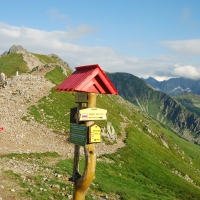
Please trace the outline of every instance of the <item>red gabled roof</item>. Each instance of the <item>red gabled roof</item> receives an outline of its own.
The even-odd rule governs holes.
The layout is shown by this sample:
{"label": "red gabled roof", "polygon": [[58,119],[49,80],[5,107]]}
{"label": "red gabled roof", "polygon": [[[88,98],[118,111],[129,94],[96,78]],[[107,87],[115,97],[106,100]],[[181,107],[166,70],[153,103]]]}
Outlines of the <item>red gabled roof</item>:
{"label": "red gabled roof", "polygon": [[103,71],[99,66],[98,64],[92,64],[94,65],[89,65],[77,67],[76,66],[76,70],[62,83],[55,89],[58,91],[72,91],[85,92],[89,92],[103,94],[118,94],[118,92],[112,83]]}

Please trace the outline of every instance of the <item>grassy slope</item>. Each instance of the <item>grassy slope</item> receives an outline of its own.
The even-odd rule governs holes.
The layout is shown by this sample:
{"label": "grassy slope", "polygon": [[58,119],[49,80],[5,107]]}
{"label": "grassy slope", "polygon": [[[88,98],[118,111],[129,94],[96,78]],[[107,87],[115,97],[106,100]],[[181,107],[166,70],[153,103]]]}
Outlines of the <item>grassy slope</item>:
{"label": "grassy slope", "polygon": [[[121,199],[170,199],[168,200],[177,199],[184,200],[193,199],[200,199],[200,188],[182,178],[187,175],[200,187],[200,151],[199,147],[179,137],[170,130],[165,128],[164,126],[156,121],[136,110],[134,108],[117,96],[105,95],[97,95],[97,107],[108,110],[108,119],[114,126],[116,131],[120,136],[120,122],[124,122],[128,123],[126,130],[127,137],[126,140],[126,147],[120,149],[114,154],[109,154],[101,156],[102,160],[106,158],[112,161],[111,163],[97,161],[96,177],[87,195],[86,199],[92,199],[91,194],[116,194],[120,195]],[[75,97],[75,93],[54,92],[55,87],[49,96],[42,98],[37,105],[30,108],[30,116],[34,116],[37,121],[44,123],[53,128],[58,132],[64,129],[67,133],[69,130],[69,109],[76,106],[74,102]],[[43,175],[34,174],[29,177],[35,185],[32,192],[27,192],[27,189],[32,186],[28,183],[24,184],[19,175],[14,175],[10,172],[7,172],[18,181],[25,190],[23,195],[32,197],[34,199],[49,199],[50,196],[56,199],[62,199],[62,194],[55,189],[50,189],[52,184],[58,184],[62,187],[68,187],[67,192],[72,194],[72,186],[64,181],[59,181],[51,177],[48,183],[43,181]],[[65,176],[71,176],[73,159],[61,160],[56,164],[50,167],[46,161],[51,158],[51,155],[43,155],[40,162],[36,163],[41,165],[41,169],[49,168]],[[56,84],[62,82],[65,78],[62,74],[60,68],[56,68],[46,76],[50,79]],[[161,141],[161,137],[165,139],[168,144],[169,148],[166,148]],[[38,192],[41,187],[46,188],[49,194]],[[106,126],[106,121],[100,121],[96,123],[101,126]],[[15,155],[17,159],[24,159],[24,155]],[[38,157],[38,155],[26,155],[29,157]],[[172,173],[175,170],[178,174]],[[81,167],[83,170],[83,162]],[[121,117],[123,115],[126,119]],[[28,120],[29,116],[25,118]]]}
{"label": "grassy slope", "polygon": [[37,57],[42,63],[55,63],[55,60],[54,60],[50,57],[46,55],[39,54],[33,53],[33,55]]}
{"label": "grassy slope", "polygon": [[24,73],[28,71],[28,68],[26,63],[23,59],[23,58],[22,54],[13,53],[2,57],[0,57],[0,71],[3,71],[8,77],[12,76],[16,74],[16,72],[17,70],[19,74]]}
{"label": "grassy slope", "polygon": [[[200,166],[200,158],[199,160],[200,151],[199,147],[181,138],[157,122],[146,116],[141,114],[133,108],[122,102],[119,105],[120,99],[118,96],[104,95],[98,95],[97,100],[97,107],[108,110],[108,121],[111,121],[115,128],[116,132],[120,135],[120,122],[129,122],[123,120],[120,114],[121,113],[131,121],[126,130],[128,136],[126,140],[127,146],[116,153],[104,156],[114,161],[114,163],[109,164],[102,162],[97,163],[96,178],[92,187],[95,193],[101,192],[119,194],[124,199],[196,199],[200,198],[200,190],[195,186],[190,183],[183,178],[186,174],[193,179],[196,184],[200,185],[199,171],[197,170]],[[51,103],[46,102],[47,97],[43,98],[39,103],[38,107],[33,108],[38,112],[38,120],[43,122],[44,118],[39,119],[39,110],[44,108],[45,112],[44,116],[53,116],[51,122],[46,122],[52,127],[59,130],[65,129],[68,133],[69,125],[69,115],[66,116],[66,111],[70,112],[68,108],[75,107],[73,93],[53,92],[48,97]],[[58,164],[62,173],[66,171],[70,172],[72,168],[72,160],[63,160]],[[53,71],[47,75],[56,84],[59,72]],[[163,137],[168,143],[169,149],[162,144],[160,137]],[[173,173],[176,169],[180,173],[179,176]],[[98,122],[101,126],[105,126],[105,122]],[[151,129],[155,136],[148,132],[148,129]],[[56,76],[52,76],[52,74],[56,73]],[[36,115],[31,110],[32,114]]]}

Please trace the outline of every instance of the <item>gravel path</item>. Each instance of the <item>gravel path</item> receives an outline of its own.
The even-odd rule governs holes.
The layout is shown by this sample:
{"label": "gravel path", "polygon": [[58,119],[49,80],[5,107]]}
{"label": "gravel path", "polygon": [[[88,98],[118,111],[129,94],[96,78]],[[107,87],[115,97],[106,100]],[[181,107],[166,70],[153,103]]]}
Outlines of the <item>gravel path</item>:
{"label": "gravel path", "polygon": [[52,151],[57,151],[60,155],[65,155],[72,151],[72,145],[66,143],[66,136],[54,134],[51,129],[49,129],[43,125],[36,122],[34,120],[29,123],[20,119],[26,115],[27,109],[30,106],[34,104],[41,98],[49,93],[51,89],[54,85],[50,82],[39,76],[35,76],[24,74],[19,76],[16,76],[8,80],[8,85],[4,88],[0,90],[0,114],[0,126],[4,127],[4,130],[0,132],[0,154],[17,153],[45,152]]}
{"label": "gravel path", "polygon": [[[0,154],[17,153],[24,153],[39,152],[39,153],[51,151],[55,151],[64,156],[70,157],[73,156],[73,145],[68,143],[67,142],[67,136],[55,134],[52,130],[43,125],[38,123],[33,120],[30,122],[23,121],[21,118],[27,114],[27,108],[34,104],[41,98],[46,95],[48,95],[51,89],[54,85],[43,77],[30,75],[31,74],[24,74],[17,76],[13,77],[8,80],[8,85],[4,88],[0,89],[0,127],[4,127],[4,131],[0,131]],[[96,145],[98,155],[106,153],[111,153],[115,151],[124,145],[123,138],[118,138],[117,144],[111,145],[106,145],[102,143]],[[124,132],[124,126],[122,123],[122,134]]]}

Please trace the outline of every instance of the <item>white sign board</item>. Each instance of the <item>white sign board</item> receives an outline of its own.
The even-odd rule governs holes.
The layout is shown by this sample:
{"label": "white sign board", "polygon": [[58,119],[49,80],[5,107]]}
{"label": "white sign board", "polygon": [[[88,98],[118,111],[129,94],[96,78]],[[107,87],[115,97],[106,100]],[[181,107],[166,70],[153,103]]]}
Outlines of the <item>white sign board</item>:
{"label": "white sign board", "polygon": [[79,110],[79,121],[88,121],[92,120],[90,121],[97,120],[107,120],[107,110],[98,108],[85,108],[87,109],[83,109]]}

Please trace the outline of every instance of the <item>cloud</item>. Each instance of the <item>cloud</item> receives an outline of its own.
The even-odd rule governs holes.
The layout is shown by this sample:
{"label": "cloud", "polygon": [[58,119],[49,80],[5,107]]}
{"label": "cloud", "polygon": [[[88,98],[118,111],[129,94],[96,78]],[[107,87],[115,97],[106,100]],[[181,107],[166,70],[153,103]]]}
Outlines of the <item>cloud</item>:
{"label": "cloud", "polygon": [[165,41],[161,42],[161,44],[169,48],[175,52],[182,55],[187,56],[185,55],[190,56],[199,56],[200,54],[200,39],[192,39],[194,40],[190,40],[174,41]]}
{"label": "cloud", "polygon": [[180,18],[180,20],[184,22],[189,18],[190,14],[190,9],[186,7],[183,9],[183,10],[182,14]]}
{"label": "cloud", "polygon": [[200,69],[195,68],[194,66],[190,66],[186,65],[187,66],[182,66],[176,65],[173,71],[174,71],[174,75],[176,75],[182,77],[194,79],[199,79],[200,77]]}
{"label": "cloud", "polygon": [[67,38],[70,39],[81,39],[84,35],[93,34],[96,30],[96,29],[92,27],[85,24],[81,24],[77,29],[68,29],[66,35]]}
{"label": "cloud", "polygon": [[[156,79],[158,81],[170,80],[168,79],[172,78],[174,77],[164,76],[153,76],[155,80]],[[147,78],[148,78],[148,77],[147,76]]]}
{"label": "cloud", "polygon": [[[30,52],[43,54],[47,55],[53,53],[57,55],[65,61],[69,63],[70,67],[73,69],[78,66],[86,65],[91,64],[99,64],[101,68],[109,72],[127,72],[139,77],[147,77],[151,76],[159,78],[164,78],[173,77],[180,76],[192,78],[200,78],[199,72],[195,66],[191,64],[187,64],[181,63],[182,60],[175,56],[171,56],[161,55],[149,58],[139,58],[131,56],[127,56],[122,54],[117,54],[113,49],[108,47],[92,46],[81,46],[76,44],[72,42],[72,38],[82,38],[85,34],[92,33],[93,30],[87,25],[82,25],[73,30],[67,31],[48,31],[29,28],[25,27],[21,27],[13,26],[0,22],[0,54],[8,50],[13,45],[20,45],[26,49]],[[180,41],[180,44],[184,43],[184,41]],[[172,45],[169,41],[168,45]]]}
{"label": "cloud", "polygon": [[[73,41],[79,39],[81,39],[83,36],[93,34],[96,30],[97,29],[86,24],[82,24],[75,28],[68,28],[66,32],[65,33],[65,39],[67,39],[67,41]],[[56,20],[68,20],[69,22],[69,17],[68,19],[67,15],[60,14],[58,10],[54,8],[51,9],[47,11],[47,15],[50,16],[51,19]],[[56,31],[56,33],[62,32],[60,31]]]}
{"label": "cloud", "polygon": [[59,13],[57,9],[51,8],[53,9],[51,9],[47,11],[47,15],[51,17],[51,18],[55,20],[58,19],[65,19],[68,17],[66,15],[62,14]]}
{"label": "cloud", "polygon": [[[193,13],[192,13],[189,7],[184,7],[186,8],[183,8],[182,12],[179,18],[179,20],[182,24],[183,25],[187,27],[189,29],[193,29],[199,28],[200,25],[198,21],[198,17],[197,19],[193,19],[191,14],[195,14]],[[192,30],[194,31],[196,30]]]}
{"label": "cloud", "polygon": [[153,77],[157,79],[158,80],[166,80],[170,78],[179,77],[181,77],[193,79],[200,79],[200,69],[197,67],[190,65],[184,65],[176,64],[166,68],[164,68],[159,70],[155,70]]}

